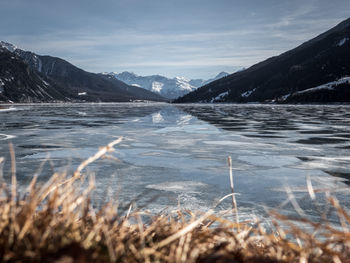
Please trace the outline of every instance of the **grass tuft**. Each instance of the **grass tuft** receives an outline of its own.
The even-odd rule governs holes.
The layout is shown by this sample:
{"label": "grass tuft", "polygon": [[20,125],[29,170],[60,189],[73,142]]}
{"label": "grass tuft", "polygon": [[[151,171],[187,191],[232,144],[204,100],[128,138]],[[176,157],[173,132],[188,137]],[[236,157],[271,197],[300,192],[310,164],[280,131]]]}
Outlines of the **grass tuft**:
{"label": "grass tuft", "polygon": [[[348,230],[350,215],[340,205],[335,197],[329,196],[329,204],[337,211],[342,228],[335,227],[325,222],[319,223],[311,222],[304,217],[292,218],[284,216],[276,212],[271,212],[271,219],[274,225],[273,230],[267,231],[259,221],[251,222],[232,221],[217,215],[211,210],[206,213],[196,213],[185,211],[178,211],[177,216],[144,214],[140,211],[130,211],[126,214],[118,214],[117,204],[111,201],[99,208],[94,208],[90,197],[95,187],[94,178],[85,176],[82,171],[90,163],[110,152],[120,139],[100,149],[94,156],[83,162],[73,174],[56,173],[44,184],[38,183],[35,175],[26,192],[19,195],[16,187],[15,166],[12,170],[13,174],[11,185],[3,184],[0,188],[0,262],[298,262],[302,263],[307,262],[350,262],[350,234]],[[311,196],[314,192],[309,182],[308,187]],[[143,223],[146,215],[148,223]],[[0,164],[4,161],[0,157]]]}

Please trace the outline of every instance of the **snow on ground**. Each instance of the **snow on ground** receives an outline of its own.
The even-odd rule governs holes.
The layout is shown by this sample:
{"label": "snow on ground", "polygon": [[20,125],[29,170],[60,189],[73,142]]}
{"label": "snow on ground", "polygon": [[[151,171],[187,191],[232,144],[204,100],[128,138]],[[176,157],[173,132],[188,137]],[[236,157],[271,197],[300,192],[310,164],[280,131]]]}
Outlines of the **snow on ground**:
{"label": "snow on ground", "polygon": [[349,37],[345,37],[344,39],[340,40],[337,44],[338,47],[340,47],[344,45],[349,39]]}
{"label": "snow on ground", "polygon": [[82,96],[87,95],[87,92],[80,92],[79,91],[78,96]]}
{"label": "snow on ground", "polygon": [[43,82],[46,86],[50,86],[50,84],[44,80],[42,80]]}
{"label": "snow on ground", "polygon": [[185,79],[187,78],[181,77],[176,77],[175,79],[177,84],[180,89],[185,90],[190,92],[191,91],[195,89],[195,87],[193,87],[193,86],[189,84],[189,80]]}
{"label": "snow on ground", "polygon": [[222,99],[226,96],[227,96],[229,92],[227,91],[225,92],[224,92],[220,94],[211,100],[211,103],[218,101]]}
{"label": "snow on ground", "polygon": [[346,83],[350,83],[350,77],[345,77],[336,81],[330,82],[316,87],[312,88],[297,92],[294,94],[302,94],[316,91],[321,90],[334,90],[334,86]]}
{"label": "snow on ground", "polygon": [[283,99],[281,100],[286,100],[291,94],[290,92],[289,94],[287,94],[281,97]]}
{"label": "snow on ground", "polygon": [[252,89],[254,90],[250,90],[245,92],[241,94],[241,97],[249,97],[254,91],[255,93],[256,88]]}
{"label": "snow on ground", "polygon": [[334,90],[335,86],[342,84],[349,83],[350,83],[350,77],[344,77],[340,79],[339,80],[327,83],[313,88],[311,88],[301,91],[296,92],[292,94],[290,93],[280,97],[280,100],[285,101],[289,96],[294,95],[298,95],[302,94],[309,93],[321,90]]}

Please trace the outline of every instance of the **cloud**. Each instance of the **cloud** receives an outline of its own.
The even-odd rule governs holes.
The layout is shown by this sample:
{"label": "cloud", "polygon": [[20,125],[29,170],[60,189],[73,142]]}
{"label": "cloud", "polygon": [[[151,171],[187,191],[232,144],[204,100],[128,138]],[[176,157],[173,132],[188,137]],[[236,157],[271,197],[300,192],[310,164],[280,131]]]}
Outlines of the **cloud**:
{"label": "cloud", "polygon": [[[346,13],[335,10],[328,16],[323,15],[326,1],[322,0],[315,0],[301,1],[290,1],[272,2],[277,6],[264,9],[263,13],[248,9],[243,4],[237,8],[246,8],[248,19],[240,20],[234,16],[231,22],[229,12],[225,12],[226,17],[217,22],[213,21],[213,25],[207,28],[197,26],[198,22],[194,19],[186,28],[178,27],[173,19],[164,22],[168,27],[143,30],[137,27],[131,27],[128,21],[118,26],[112,23],[107,23],[107,17],[100,24],[94,20],[94,27],[89,27],[84,24],[64,30],[60,27],[50,31],[45,31],[35,34],[16,34],[15,30],[10,34],[3,34],[5,40],[9,41],[24,49],[33,51],[39,54],[46,54],[61,57],[82,68],[93,72],[110,71],[124,67],[140,70],[139,74],[152,68],[157,73],[166,74],[164,73],[178,72],[180,68],[188,69],[192,67],[198,70],[198,76],[206,68],[248,67],[255,63],[293,48],[328,29],[343,19]],[[209,12],[208,19],[214,19],[220,17],[219,13],[214,15]],[[186,20],[191,12],[186,10]],[[154,21],[161,25],[164,21]],[[274,12],[273,17],[269,12]],[[162,17],[166,17],[166,11]],[[147,18],[152,16],[148,13]]]}

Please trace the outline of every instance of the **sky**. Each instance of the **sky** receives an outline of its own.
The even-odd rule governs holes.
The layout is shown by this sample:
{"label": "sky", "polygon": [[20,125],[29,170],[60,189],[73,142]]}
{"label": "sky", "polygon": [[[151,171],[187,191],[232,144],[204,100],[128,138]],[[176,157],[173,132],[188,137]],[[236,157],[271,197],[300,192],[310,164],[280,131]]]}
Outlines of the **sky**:
{"label": "sky", "polygon": [[14,44],[23,50],[29,50],[41,55],[48,55],[60,57],[85,70],[92,72],[115,72],[130,71],[140,75],[158,74],[170,77],[181,76],[191,79],[198,78],[208,79],[223,71],[231,73],[242,68],[246,68],[269,57],[274,56],[293,48],[329,29],[350,16],[350,0],[344,0],[182,0],[45,0],[0,0],[0,39]]}

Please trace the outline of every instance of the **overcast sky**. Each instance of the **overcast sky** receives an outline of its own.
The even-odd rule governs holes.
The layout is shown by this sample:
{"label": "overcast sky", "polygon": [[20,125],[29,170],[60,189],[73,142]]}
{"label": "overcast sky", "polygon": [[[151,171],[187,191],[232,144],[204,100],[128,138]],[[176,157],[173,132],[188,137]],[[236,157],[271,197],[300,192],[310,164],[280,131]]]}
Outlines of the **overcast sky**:
{"label": "overcast sky", "polygon": [[161,74],[169,77],[182,76],[189,78],[210,78],[222,71],[232,72],[243,67],[248,67],[262,60],[290,49],[334,26],[350,16],[350,0],[200,0],[50,0],[0,0],[0,40],[11,42],[20,48],[33,51],[42,55],[58,56],[88,71],[95,72],[116,71],[114,72],[131,71],[140,75]]}

